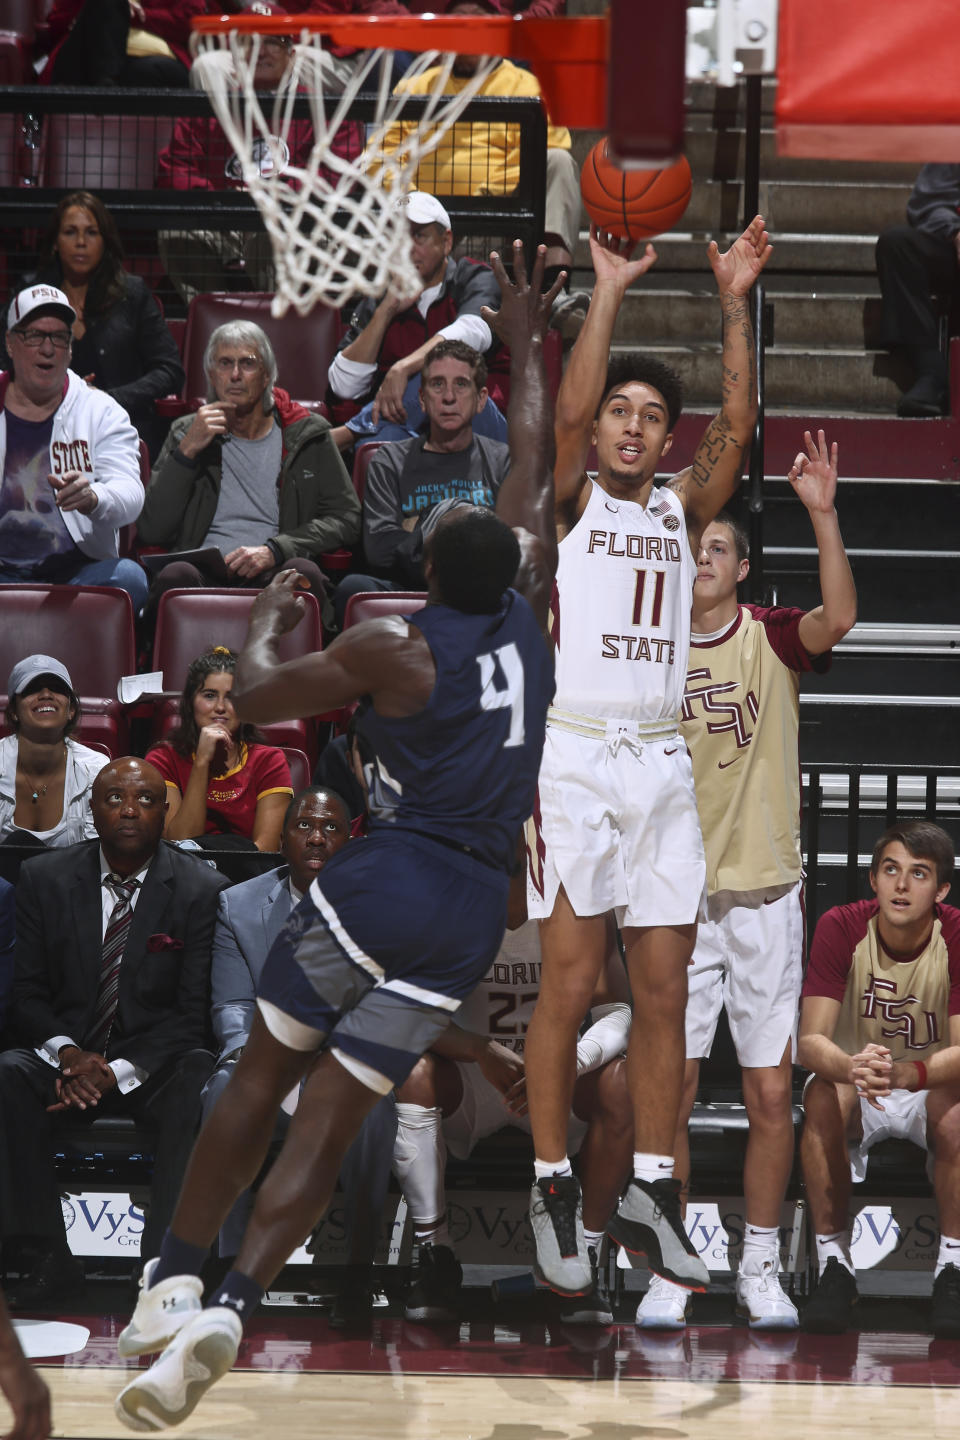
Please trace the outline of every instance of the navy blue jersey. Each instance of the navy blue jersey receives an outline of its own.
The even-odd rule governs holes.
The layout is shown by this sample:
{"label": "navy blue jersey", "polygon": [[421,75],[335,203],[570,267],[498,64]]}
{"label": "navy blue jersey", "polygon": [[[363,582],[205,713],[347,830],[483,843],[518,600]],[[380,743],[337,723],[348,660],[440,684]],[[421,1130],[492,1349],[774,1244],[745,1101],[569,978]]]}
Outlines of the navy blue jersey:
{"label": "navy blue jersey", "polygon": [[376,752],[377,762],[370,791],[371,834],[380,826],[411,830],[459,845],[486,863],[511,871],[518,831],[532,812],[544,740],[546,711],[554,690],[553,659],[530,606],[516,591],[508,590],[497,614],[471,615],[441,604],[431,604],[407,618],[424,635],[436,664],[436,683],[425,709],[408,717],[385,717],[368,708],[360,730]]}

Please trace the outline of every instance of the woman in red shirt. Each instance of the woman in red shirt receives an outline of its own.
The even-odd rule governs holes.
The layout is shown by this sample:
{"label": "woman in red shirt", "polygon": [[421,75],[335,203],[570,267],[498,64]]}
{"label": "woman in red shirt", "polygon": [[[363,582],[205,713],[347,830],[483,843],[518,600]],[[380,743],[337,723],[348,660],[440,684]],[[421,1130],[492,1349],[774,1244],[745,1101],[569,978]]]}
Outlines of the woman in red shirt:
{"label": "woman in red shirt", "polygon": [[152,748],[145,758],[161,772],[166,782],[168,806],[164,837],[173,841],[211,834],[247,837],[261,851],[279,851],[283,816],[293,793],[287,761],[280,749],[262,743],[255,726],[239,722],[230,699],[237,659],[231,650],[218,646],[191,662],[180,699],[179,728],[171,738]]}

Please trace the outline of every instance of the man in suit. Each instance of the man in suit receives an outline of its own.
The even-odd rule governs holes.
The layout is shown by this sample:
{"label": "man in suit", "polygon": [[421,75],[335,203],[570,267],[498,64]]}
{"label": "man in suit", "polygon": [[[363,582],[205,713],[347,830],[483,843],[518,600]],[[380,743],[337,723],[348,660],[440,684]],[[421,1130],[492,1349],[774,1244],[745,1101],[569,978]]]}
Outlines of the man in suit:
{"label": "man in suit", "polygon": [[22,1281],[11,1297],[16,1305],[31,1305],[76,1286],[83,1272],[68,1250],[53,1164],[53,1128],[59,1116],[79,1119],[105,1113],[128,1115],[156,1131],[156,1172],[140,1250],[145,1257],[155,1254],[175,1203],[199,1114],[201,1089],[215,1063],[207,1048],[211,951],[218,896],[227,880],[192,857],[161,843],[166,802],[164,781],[154,767],[139,759],[126,757],[104,767],[94,782],[90,804],[99,842],[87,842],[29,859],[21,869],[17,890],[17,934],[11,1028],[19,1046],[0,1055],[0,1235],[5,1245],[17,1238]]}

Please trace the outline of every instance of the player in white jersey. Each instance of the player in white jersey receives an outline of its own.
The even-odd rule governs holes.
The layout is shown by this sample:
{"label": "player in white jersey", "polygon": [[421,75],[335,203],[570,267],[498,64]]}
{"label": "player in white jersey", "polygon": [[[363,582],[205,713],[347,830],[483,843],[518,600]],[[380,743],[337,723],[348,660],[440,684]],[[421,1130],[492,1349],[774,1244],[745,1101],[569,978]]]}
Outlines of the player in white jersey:
{"label": "player in white jersey", "polygon": [[[419,1258],[404,1305],[407,1320],[436,1322],[455,1319],[462,1272],[450,1243],[444,1182],[444,1157],[468,1158],[478,1141],[508,1126],[529,1132],[524,1069],[525,1034],[539,990],[541,961],[537,922],[526,918],[522,863],[517,883],[512,884],[507,929],[501,949],[483,980],[464,1002],[456,1020],[416,1066],[397,1095],[398,1132],[394,1151],[394,1168],[410,1211]],[[568,1126],[569,1152],[579,1154],[584,1178],[584,1218],[595,1281],[589,1294],[568,1303],[560,1316],[568,1323],[609,1325],[613,1318],[598,1262],[605,1228],[630,1170],[633,1136],[624,1060],[630,1022],[629,988],[611,920],[608,935],[608,952],[600,984],[591,1004],[590,1026],[577,1042],[576,1080]]]}
{"label": "player in white jersey", "polygon": [[[701,1060],[709,1056],[721,1008],[725,1007],[740,1066],[749,1127],[744,1174],[746,1217],[742,1258],[736,1283],[737,1310],[753,1328],[796,1328],[797,1311],[778,1283],[780,1212],[793,1161],[792,1061],[803,964],[802,861],[800,841],[799,674],[828,668],[830,650],[855,624],[857,597],[834,506],[837,483],[837,446],[829,450],[822,430],[815,444],[809,431],[787,479],[809,514],[818,547],[821,603],[807,613],[795,608],[738,605],[736,588],[749,572],[747,535],[725,511],[703,531],[693,603],[691,652],[680,731],[690,751],[707,861],[707,910],[699,925],[686,1010],[686,1070],[675,1144],[676,1170],[685,1187],[691,1173],[687,1123],[696,1096]],[[689,1293],[665,1279],[654,1282],[636,1312],[638,1325],[654,1328],[683,1328]]]}
{"label": "player in white jersey", "polygon": [[[531,913],[541,919],[542,990],[527,1038],[527,1079],[536,1157],[531,1212],[540,1277],[561,1294],[583,1293],[592,1283],[577,1186],[565,1148],[576,1037],[603,961],[606,911],[614,909],[621,927],[635,1009],[627,1066],[635,1128],[634,1174],[608,1232],[632,1253],[645,1252],[654,1271],[691,1288],[705,1288],[709,1274],[684,1233],[673,1169],[674,1134],[683,1078],[686,978],[705,875],[689,757],[676,728],[686,670],[690,607],[700,536],[737,485],[757,412],[756,382],[748,294],[772,251],[759,215],[725,254],[712,241],[707,252],[720,294],[723,322],[722,409],[707,428],[690,466],[661,489],[653,483],[681,406],[678,377],[656,361],[637,360],[618,376],[608,369],[610,340],[625,290],[655,262],[653,246],[632,263],[616,242],[590,232],[596,281],[590,307],[565,373],[557,403],[555,480],[560,551],[553,630],[557,653],[557,693],[548,720],[531,865]],[[597,447],[596,479],[584,470],[592,443]]]}

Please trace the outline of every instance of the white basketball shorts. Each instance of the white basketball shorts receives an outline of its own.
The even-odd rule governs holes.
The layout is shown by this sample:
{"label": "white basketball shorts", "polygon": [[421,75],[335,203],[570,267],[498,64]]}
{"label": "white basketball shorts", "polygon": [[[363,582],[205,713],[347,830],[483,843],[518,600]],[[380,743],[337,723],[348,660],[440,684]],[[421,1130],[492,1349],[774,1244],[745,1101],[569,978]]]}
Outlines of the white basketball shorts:
{"label": "white basketball shorts", "polygon": [[710,1054],[720,1012],[724,1006],[740,1065],[747,1068],[778,1066],[789,1040],[795,1045],[803,961],[804,922],[800,882],[784,893],[767,891],[737,892],[723,891],[707,898],[706,917],[699,925],[692,965],[688,973],[688,998],[686,1016],[686,1054],[689,1059],[704,1059]]}
{"label": "white basketball shorts", "polygon": [[616,733],[611,721],[607,738],[593,738],[548,725],[538,785],[538,806],[528,831],[528,914],[542,920],[552,914],[561,883],[577,916],[591,916],[614,910],[620,928],[690,924],[698,918],[705,881],[705,861],[688,750],[680,737],[652,741]]}
{"label": "white basketball shorts", "polygon": [[[895,1090],[889,1096],[882,1099],[883,1110],[877,1110],[864,1099],[860,1099],[860,1113],[863,1130],[862,1139],[849,1142],[851,1173],[854,1183],[863,1183],[867,1174],[869,1150],[875,1145],[890,1138],[910,1141],[924,1151],[928,1151],[927,1128],[926,1090],[917,1091]],[[932,1177],[932,1154],[928,1158],[927,1171]]]}
{"label": "white basketball shorts", "polygon": [[[462,1100],[456,1111],[443,1120],[442,1133],[451,1154],[460,1159],[466,1159],[480,1140],[507,1126],[531,1133],[529,1116],[516,1114],[507,1108],[500,1092],[485,1078],[477,1064],[456,1062],[463,1086]],[[578,1152],[588,1127],[586,1122],[572,1113],[568,1126],[567,1154],[572,1156]]]}

